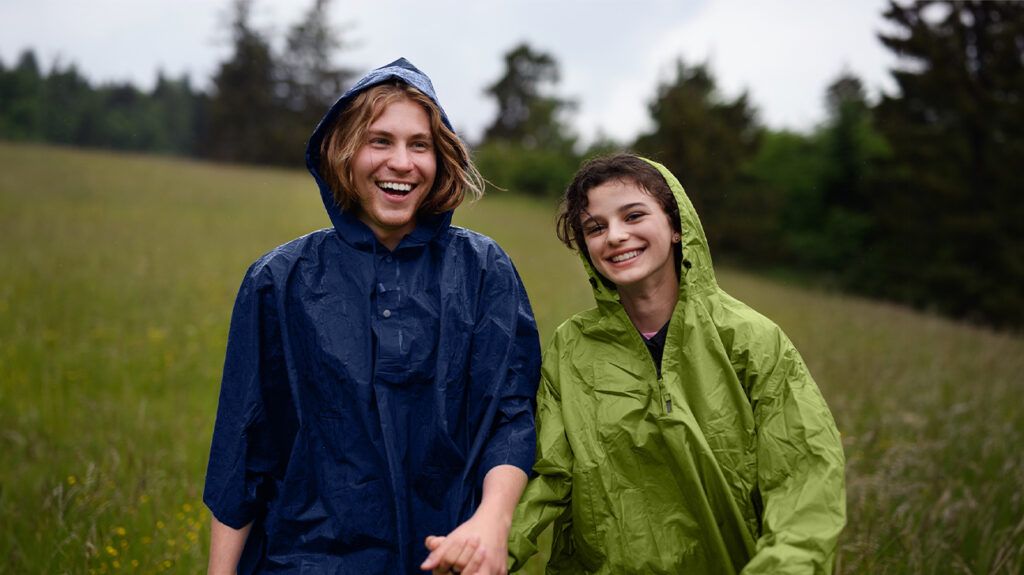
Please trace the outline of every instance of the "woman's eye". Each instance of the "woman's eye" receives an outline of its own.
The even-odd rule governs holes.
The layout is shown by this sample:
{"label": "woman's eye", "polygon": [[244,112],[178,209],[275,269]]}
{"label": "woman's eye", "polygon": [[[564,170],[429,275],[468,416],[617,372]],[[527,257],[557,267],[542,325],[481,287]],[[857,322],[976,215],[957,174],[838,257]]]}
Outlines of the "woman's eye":
{"label": "woman's eye", "polygon": [[633,213],[629,213],[626,217],[626,221],[634,221],[643,217],[645,214],[641,212],[631,212]]}
{"label": "woman's eye", "polygon": [[588,236],[593,235],[599,232],[604,229],[604,226],[594,224],[596,225],[592,225],[584,227],[584,234]]}

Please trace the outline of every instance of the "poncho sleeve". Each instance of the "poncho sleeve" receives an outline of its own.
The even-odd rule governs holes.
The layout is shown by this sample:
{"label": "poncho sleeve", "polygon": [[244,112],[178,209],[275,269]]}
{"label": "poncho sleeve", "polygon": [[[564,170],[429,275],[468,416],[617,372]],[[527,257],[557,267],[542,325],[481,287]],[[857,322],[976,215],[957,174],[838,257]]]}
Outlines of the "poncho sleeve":
{"label": "poncho sleeve", "polygon": [[233,310],[221,387],[203,498],[205,503],[220,522],[237,529],[245,526],[261,515],[275,479],[283,475],[289,451],[297,429],[297,421],[287,381],[274,289],[265,268],[258,262],[249,269],[239,291]]}
{"label": "poncho sleeve", "polygon": [[498,465],[506,464],[516,466],[529,475],[535,453],[534,403],[539,376],[540,350],[536,325],[524,286],[508,256],[495,245],[491,254],[490,266],[483,280],[481,298],[484,303],[479,310],[473,335],[471,364],[470,368],[474,385],[481,384],[497,399],[497,407],[490,425],[490,432],[482,451],[477,481],[481,484],[488,471]]}
{"label": "poncho sleeve", "polygon": [[540,386],[537,397],[537,459],[533,467],[535,474],[530,480],[515,512],[509,539],[510,571],[520,570],[538,550],[537,539],[550,523],[560,516],[567,515],[570,511],[573,459],[573,454],[566,435],[562,416],[560,387],[557,377],[557,360],[560,355],[554,342],[546,351]]}
{"label": "poncho sleeve", "polygon": [[829,409],[798,352],[781,330],[775,329],[762,340],[766,345],[750,355],[748,380],[753,382],[751,389],[757,440],[757,472],[758,490],[763,502],[762,533],[757,541],[755,555],[742,571],[742,575],[773,574],[831,574],[838,537],[845,523],[844,457],[839,434]]}

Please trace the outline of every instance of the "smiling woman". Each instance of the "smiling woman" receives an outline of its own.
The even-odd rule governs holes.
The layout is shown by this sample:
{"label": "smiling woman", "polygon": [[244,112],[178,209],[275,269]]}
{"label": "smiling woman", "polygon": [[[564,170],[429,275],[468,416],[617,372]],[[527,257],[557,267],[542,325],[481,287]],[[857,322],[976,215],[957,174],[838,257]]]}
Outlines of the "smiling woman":
{"label": "smiling woman", "polygon": [[537,402],[538,453],[533,476],[516,511],[509,548],[517,569],[537,550],[537,538],[549,523],[556,522],[548,573],[830,573],[837,539],[845,521],[843,452],[832,416],[795,348],[775,324],[719,289],[701,223],[681,185],[664,167],[632,155],[618,154],[585,163],[567,188],[559,218],[558,237],[581,253],[597,305],[562,322],[545,354]]}

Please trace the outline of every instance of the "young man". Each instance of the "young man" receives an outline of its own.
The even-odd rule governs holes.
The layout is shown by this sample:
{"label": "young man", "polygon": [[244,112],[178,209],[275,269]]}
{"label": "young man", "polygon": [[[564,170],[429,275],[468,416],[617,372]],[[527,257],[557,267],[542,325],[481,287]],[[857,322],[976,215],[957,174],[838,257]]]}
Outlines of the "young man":
{"label": "young man", "polygon": [[234,309],[204,498],[213,514],[210,573],[409,573],[418,571],[427,555],[425,537],[440,534],[470,549],[482,573],[501,571],[505,564],[508,527],[534,457],[533,401],[539,374],[539,343],[525,290],[507,255],[489,238],[451,225],[452,211],[467,194],[480,195],[482,180],[440,106],[428,77],[402,58],[367,75],[336,102],[313,133],[307,148],[307,162],[333,225],[278,247],[253,264],[244,278]]}

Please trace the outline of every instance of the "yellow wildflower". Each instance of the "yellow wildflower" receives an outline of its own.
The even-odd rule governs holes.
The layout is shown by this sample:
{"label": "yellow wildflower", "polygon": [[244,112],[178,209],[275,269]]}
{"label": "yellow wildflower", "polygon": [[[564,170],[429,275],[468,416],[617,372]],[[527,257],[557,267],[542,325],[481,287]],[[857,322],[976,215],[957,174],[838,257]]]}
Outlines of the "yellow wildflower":
{"label": "yellow wildflower", "polygon": [[108,545],[105,549],[108,555],[115,557],[118,555],[118,550],[116,549],[112,546]]}
{"label": "yellow wildflower", "polygon": [[115,534],[116,534],[121,537],[125,537],[126,533],[126,529],[123,527],[119,526],[114,529]]}
{"label": "yellow wildflower", "polygon": [[75,485],[77,483],[77,479],[75,475],[69,475],[66,480],[68,485],[71,486]]}

